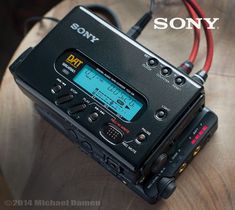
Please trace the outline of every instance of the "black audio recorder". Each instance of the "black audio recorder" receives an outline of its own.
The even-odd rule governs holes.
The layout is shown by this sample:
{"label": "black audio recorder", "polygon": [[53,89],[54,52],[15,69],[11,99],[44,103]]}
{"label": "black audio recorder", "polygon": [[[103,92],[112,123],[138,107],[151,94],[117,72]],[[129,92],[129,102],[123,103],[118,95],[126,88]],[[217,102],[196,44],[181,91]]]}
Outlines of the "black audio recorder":
{"label": "black audio recorder", "polygon": [[98,148],[94,154],[96,160],[104,159],[123,181],[133,186],[142,182],[146,177],[154,172],[158,164],[156,160],[163,155],[167,155],[173,144],[177,144],[179,136],[196,116],[202,111],[205,102],[204,87],[166,61],[106,22],[84,7],[78,6],[71,11],[38,45],[27,50],[11,65],[10,69],[17,83],[22,90],[27,95],[50,116],[53,116],[53,122],[58,126],[77,143],[91,153]]}

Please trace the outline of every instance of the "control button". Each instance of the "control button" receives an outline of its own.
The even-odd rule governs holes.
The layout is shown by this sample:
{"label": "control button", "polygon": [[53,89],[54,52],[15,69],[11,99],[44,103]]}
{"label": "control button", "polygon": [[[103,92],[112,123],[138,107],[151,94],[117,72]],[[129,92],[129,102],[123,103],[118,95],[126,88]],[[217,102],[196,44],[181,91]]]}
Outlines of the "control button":
{"label": "control button", "polygon": [[81,149],[86,152],[88,153],[92,153],[92,147],[87,141],[83,141],[82,143],[81,141]]}
{"label": "control button", "polygon": [[167,117],[167,111],[164,109],[160,109],[156,112],[155,116],[158,120],[162,120]]}
{"label": "control button", "polygon": [[165,67],[161,69],[161,74],[164,76],[169,76],[172,72],[172,70],[170,68],[166,67]]}
{"label": "control button", "polygon": [[99,116],[100,115],[96,112],[92,113],[88,118],[89,122],[93,122],[97,120]]}
{"label": "control button", "polygon": [[184,77],[178,76],[180,77],[176,77],[175,82],[176,84],[180,86],[181,85],[183,85],[186,81]]}
{"label": "control button", "polygon": [[120,172],[120,168],[118,164],[108,157],[107,159],[107,163],[110,167],[111,169],[117,172]]}
{"label": "control button", "polygon": [[147,137],[146,136],[144,133],[142,133],[138,135],[136,139],[137,141],[141,142],[145,141]]}
{"label": "control button", "polygon": [[151,67],[156,67],[158,64],[159,63],[157,59],[155,58],[150,58],[148,61],[148,65]]}
{"label": "control button", "polygon": [[56,105],[60,105],[70,101],[75,97],[71,94],[67,95],[64,95],[59,97],[55,102]]}
{"label": "control button", "polygon": [[154,162],[151,167],[151,171],[154,173],[157,173],[162,169],[165,164],[166,164],[167,160],[168,157],[166,153],[164,153],[160,155]]}
{"label": "control button", "polygon": [[105,139],[111,143],[116,144],[120,143],[120,141],[121,143],[124,136],[123,132],[116,127],[116,126],[112,124],[107,124],[109,125],[104,126],[101,132],[101,133]]}
{"label": "control button", "polygon": [[68,111],[67,111],[69,115],[73,115],[78,113],[86,109],[86,104],[78,104],[80,105],[76,105],[68,109]]}
{"label": "control button", "polygon": [[59,85],[54,86],[51,90],[52,95],[53,94],[57,94],[56,93],[60,92],[61,88],[62,89],[61,85],[57,84]]}
{"label": "control button", "polygon": [[75,139],[77,139],[77,136],[74,130],[70,129],[68,131],[69,136],[74,140]]}

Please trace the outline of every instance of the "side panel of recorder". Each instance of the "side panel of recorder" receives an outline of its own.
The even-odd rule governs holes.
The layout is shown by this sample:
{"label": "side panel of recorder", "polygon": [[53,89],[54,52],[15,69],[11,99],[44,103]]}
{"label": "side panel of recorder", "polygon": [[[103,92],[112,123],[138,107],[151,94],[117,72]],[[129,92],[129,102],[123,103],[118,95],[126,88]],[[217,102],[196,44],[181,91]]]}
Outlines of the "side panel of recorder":
{"label": "side panel of recorder", "polygon": [[123,174],[133,183],[139,183],[150,173],[155,162],[162,154],[167,153],[171,144],[176,142],[179,135],[204,106],[205,99],[203,87],[158,56],[154,54],[83,7],[76,7],[33,49],[22,56],[11,66],[11,70],[19,86],[24,89],[26,94],[30,95],[36,103],[43,104],[52,112],[57,114],[67,123],[71,125],[71,132],[78,131],[89,138],[94,145],[98,145],[102,152],[110,154],[118,165],[123,168]]}
{"label": "side panel of recorder", "polygon": [[205,107],[202,111],[190,124],[185,130],[179,138],[178,143],[173,145],[171,149],[168,154],[170,156],[164,166],[158,169],[155,174],[149,175],[147,179],[143,183],[142,187],[135,189],[139,189],[143,197],[151,203],[156,202],[160,197],[165,199],[171,196],[174,191],[176,187],[175,181],[178,176],[183,173],[183,172],[190,163],[199,153],[208,142],[216,131],[218,127],[218,118],[214,112]]}

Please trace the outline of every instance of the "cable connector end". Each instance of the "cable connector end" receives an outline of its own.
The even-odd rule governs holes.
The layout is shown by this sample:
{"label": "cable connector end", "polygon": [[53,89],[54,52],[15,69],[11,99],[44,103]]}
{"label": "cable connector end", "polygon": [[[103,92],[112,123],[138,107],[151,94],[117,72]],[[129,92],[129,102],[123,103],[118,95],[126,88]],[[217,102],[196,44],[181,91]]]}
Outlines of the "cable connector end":
{"label": "cable connector end", "polygon": [[148,11],[150,12],[145,13],[136,24],[132,27],[131,28],[127,33],[127,34],[130,38],[134,39],[134,40],[138,38],[138,37],[146,26],[150,21],[152,18],[152,11]]}
{"label": "cable connector end", "polygon": [[201,70],[195,74],[193,74],[195,75],[191,78],[200,84],[203,85],[206,81],[208,77],[208,75],[206,71],[205,70]]}
{"label": "cable connector end", "polygon": [[181,64],[178,68],[178,70],[179,70],[187,74],[190,74],[194,66],[194,65],[191,61],[187,60]]}

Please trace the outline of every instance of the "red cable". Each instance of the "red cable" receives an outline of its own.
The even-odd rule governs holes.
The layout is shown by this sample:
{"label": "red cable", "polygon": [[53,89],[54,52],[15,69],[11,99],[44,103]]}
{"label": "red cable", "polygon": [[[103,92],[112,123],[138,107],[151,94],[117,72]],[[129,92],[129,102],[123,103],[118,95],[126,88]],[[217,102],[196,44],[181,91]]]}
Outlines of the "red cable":
{"label": "red cable", "polygon": [[[200,42],[200,29],[199,29],[194,26],[194,43],[188,60],[192,63],[194,64],[199,50]],[[189,3],[185,0],[183,0],[183,2],[185,5],[187,9],[189,14],[194,21],[198,21],[197,20],[198,17],[196,13]]]}
{"label": "red cable", "polygon": [[[214,51],[214,47],[212,31],[209,28],[208,30],[209,24],[205,21],[203,20],[202,22],[206,37],[207,43],[207,56],[206,61],[204,65],[203,70],[207,73],[208,73],[210,69],[212,64]],[[206,17],[203,11],[200,7],[196,1],[197,0],[186,0],[191,6],[200,18],[204,18]]]}

